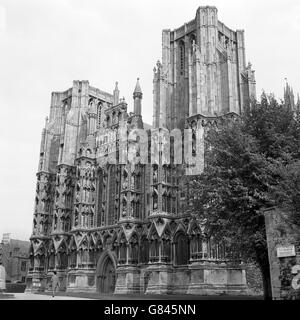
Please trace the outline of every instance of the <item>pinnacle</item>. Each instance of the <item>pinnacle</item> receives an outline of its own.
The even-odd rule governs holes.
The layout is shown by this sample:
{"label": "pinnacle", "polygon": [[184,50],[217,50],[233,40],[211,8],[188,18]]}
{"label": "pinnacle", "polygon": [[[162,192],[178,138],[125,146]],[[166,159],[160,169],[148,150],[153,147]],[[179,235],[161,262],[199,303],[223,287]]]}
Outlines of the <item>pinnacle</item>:
{"label": "pinnacle", "polygon": [[140,88],[139,78],[137,78],[137,81],[136,86],[134,92],[135,93],[142,93],[141,86]]}

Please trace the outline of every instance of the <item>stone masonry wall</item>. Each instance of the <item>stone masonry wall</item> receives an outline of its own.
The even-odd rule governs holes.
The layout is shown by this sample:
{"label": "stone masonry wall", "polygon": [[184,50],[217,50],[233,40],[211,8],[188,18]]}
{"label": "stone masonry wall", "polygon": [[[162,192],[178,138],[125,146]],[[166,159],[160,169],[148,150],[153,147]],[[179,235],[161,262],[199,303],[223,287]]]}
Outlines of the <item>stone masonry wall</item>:
{"label": "stone masonry wall", "polygon": [[[271,276],[272,294],[274,300],[300,299],[300,230],[294,226],[289,225],[287,218],[288,213],[282,210],[275,208],[276,209],[269,210],[265,212],[266,229],[268,246]],[[283,246],[287,246],[290,245],[295,245],[295,256],[283,257],[281,258],[277,256],[277,248]]]}

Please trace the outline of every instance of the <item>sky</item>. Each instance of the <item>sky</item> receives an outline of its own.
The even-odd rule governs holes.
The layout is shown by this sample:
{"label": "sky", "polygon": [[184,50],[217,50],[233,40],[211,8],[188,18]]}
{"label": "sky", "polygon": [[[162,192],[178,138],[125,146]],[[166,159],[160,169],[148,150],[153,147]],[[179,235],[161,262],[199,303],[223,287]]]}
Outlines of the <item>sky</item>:
{"label": "sky", "polygon": [[111,93],[118,80],[121,97],[125,97],[128,104],[129,112],[133,110],[132,94],[138,76],[143,90],[143,118],[146,123],[152,124],[152,83],[153,69],[157,60],[161,58],[161,29],[175,29],[194,18],[198,7],[202,5],[213,5],[217,7],[219,19],[232,29],[245,29],[246,57],[256,71],[257,89],[258,96],[264,90],[268,93],[274,93],[277,98],[282,98],[286,77],[296,92],[300,92],[299,72],[300,68],[299,50],[300,18],[300,0],[294,0],[200,0],[22,0],[0,0],[0,108],[1,112],[0,139],[0,237],[5,233],[11,233],[12,238],[27,240],[31,235],[36,179],[41,133],[46,117],[49,113],[51,91],[64,91],[72,86],[72,80],[89,80],[90,85]]}

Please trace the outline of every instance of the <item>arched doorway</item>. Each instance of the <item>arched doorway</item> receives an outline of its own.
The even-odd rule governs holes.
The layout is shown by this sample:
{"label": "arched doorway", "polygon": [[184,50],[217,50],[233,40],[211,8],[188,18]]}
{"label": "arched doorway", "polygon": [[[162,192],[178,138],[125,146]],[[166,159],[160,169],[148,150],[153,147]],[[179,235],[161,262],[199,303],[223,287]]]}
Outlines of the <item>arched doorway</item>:
{"label": "arched doorway", "polygon": [[101,294],[113,294],[115,290],[116,278],[116,265],[115,260],[112,254],[107,252],[104,252],[101,256],[98,262],[97,267],[97,291]]}

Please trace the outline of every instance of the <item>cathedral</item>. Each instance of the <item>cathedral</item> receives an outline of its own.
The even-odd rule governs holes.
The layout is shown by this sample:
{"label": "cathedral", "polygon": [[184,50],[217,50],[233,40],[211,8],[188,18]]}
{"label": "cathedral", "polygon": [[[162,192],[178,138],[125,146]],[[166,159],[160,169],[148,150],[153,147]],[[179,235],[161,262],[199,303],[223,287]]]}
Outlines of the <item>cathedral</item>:
{"label": "cathedral", "polygon": [[[216,126],[241,114],[256,96],[255,87],[255,76],[250,64],[246,64],[244,30],[234,31],[218,20],[218,10],[214,7],[207,6],[198,8],[194,19],[174,30],[162,30],[162,60],[156,63],[153,78],[153,122],[151,127],[142,121],[142,90],[138,79],[133,92],[133,112],[128,112],[128,104],[120,96],[117,82],[111,94],[91,86],[88,81],[74,81],[71,88],[61,92],[52,92],[50,112],[42,132],[38,167],[30,251],[30,266],[26,281],[28,292],[47,291],[54,269],[61,280],[60,290],[70,292],[98,292],[102,294],[195,294],[202,295],[225,294],[249,294],[245,264],[227,254],[226,243],[219,243],[206,234],[201,219],[190,210],[193,196],[189,186],[189,176],[199,172],[189,171],[189,165],[174,163],[175,144],[170,144],[169,161],[162,161],[161,143],[153,147],[153,137],[161,132],[191,130],[193,139],[196,131],[205,132],[210,126]],[[142,149],[151,150],[155,153],[156,161],[128,161],[126,155],[132,146],[137,156],[142,153]],[[192,157],[200,157],[199,150],[192,147]],[[139,145],[139,135],[143,137],[144,144]]]}

